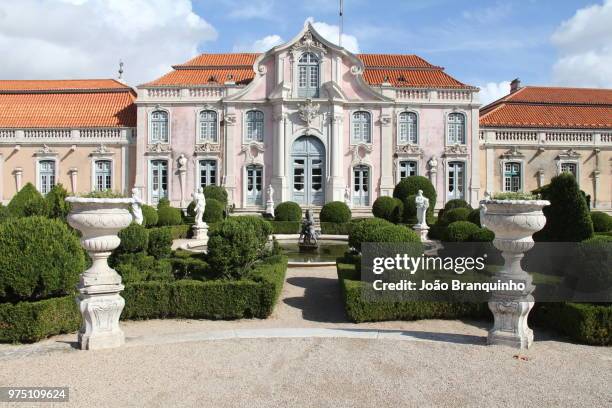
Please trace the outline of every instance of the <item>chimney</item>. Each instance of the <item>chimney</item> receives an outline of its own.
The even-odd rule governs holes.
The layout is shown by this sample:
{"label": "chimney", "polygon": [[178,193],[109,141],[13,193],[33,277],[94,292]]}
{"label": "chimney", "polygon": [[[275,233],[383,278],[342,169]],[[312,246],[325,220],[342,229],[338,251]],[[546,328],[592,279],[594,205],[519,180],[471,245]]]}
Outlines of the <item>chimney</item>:
{"label": "chimney", "polygon": [[521,88],[521,83],[519,78],[515,78],[515,79],[511,81],[510,86],[510,93],[513,93],[517,91]]}

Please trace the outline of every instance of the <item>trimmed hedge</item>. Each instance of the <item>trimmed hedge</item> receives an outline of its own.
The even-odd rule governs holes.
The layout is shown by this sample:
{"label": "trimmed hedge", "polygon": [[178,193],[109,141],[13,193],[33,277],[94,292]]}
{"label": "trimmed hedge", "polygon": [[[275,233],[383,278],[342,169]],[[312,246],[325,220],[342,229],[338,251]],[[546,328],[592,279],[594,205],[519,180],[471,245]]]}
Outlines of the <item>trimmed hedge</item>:
{"label": "trimmed hedge", "polygon": [[280,221],[272,220],[268,221],[271,225],[274,234],[298,234],[300,231],[300,227],[301,223],[298,221]]}
{"label": "trimmed hedge", "polygon": [[32,343],[53,335],[73,332],[79,329],[81,318],[73,295],[34,302],[21,302],[16,304],[6,303],[0,304],[0,342],[16,343],[14,342]]}
{"label": "trimmed hedge", "polygon": [[[274,256],[263,261],[243,280],[234,281],[220,280],[209,281],[185,280],[173,282],[146,282],[127,284],[121,295],[125,300],[126,305],[121,316],[122,320],[137,319],[172,318],[236,319],[248,317],[265,318],[270,315],[282,291],[287,265],[287,258],[283,256]],[[35,342],[50,336],[65,333],[73,332],[79,329],[81,318],[73,296],[66,296],[35,302],[22,302],[14,305],[9,303],[0,304],[0,342]]]}
{"label": "trimmed hedge", "polygon": [[350,209],[347,204],[341,201],[333,201],[325,204],[322,208],[319,216],[320,222],[339,223],[346,223],[350,221],[352,213]]}
{"label": "trimmed hedge", "polygon": [[459,303],[437,302],[386,302],[382,301],[368,302],[362,296],[362,291],[368,289],[368,284],[359,280],[360,276],[353,264],[337,262],[337,272],[348,319],[356,323],[372,321],[410,320],[431,319],[483,318],[491,317],[486,303]]}
{"label": "trimmed hedge", "polygon": [[[423,195],[429,199],[429,207],[427,211],[427,216],[432,217],[434,213],[434,209],[436,202],[436,192],[434,187],[428,178],[421,176],[410,176],[401,180],[395,187],[393,193],[393,197],[397,198],[403,201],[404,206],[406,207],[409,196],[416,195],[419,190],[423,190]],[[402,222],[407,222],[406,217]],[[406,208],[404,208],[404,212],[407,212]]]}
{"label": "trimmed hedge", "polygon": [[593,226],[595,232],[605,232],[612,231],[612,216],[600,211],[591,211],[590,214]]}
{"label": "trimmed hedge", "polygon": [[573,340],[581,343],[593,345],[612,345],[612,305],[608,304],[559,303],[537,303],[531,314],[531,319],[535,325],[551,329],[561,333],[569,337]]}
{"label": "trimmed hedge", "polygon": [[178,225],[163,227],[169,230],[172,237],[172,239],[179,239],[190,238],[192,234],[192,225],[182,224],[183,225]]}
{"label": "trimmed hedge", "polygon": [[480,233],[480,228],[476,225],[470,222],[466,221],[456,221],[449,224],[443,236],[443,240],[446,242],[465,242],[469,241],[471,237],[476,235]]}
{"label": "trimmed hedge", "polygon": [[482,227],[480,219],[480,209],[474,209],[472,210],[471,210],[466,220],[480,227]]}
{"label": "trimmed hedge", "polygon": [[347,222],[345,223],[341,223],[321,222],[321,234],[338,235],[348,235],[350,230],[351,223]]}
{"label": "trimmed hedge", "polygon": [[207,199],[203,217],[203,221],[207,223],[212,223],[221,222],[224,218],[225,205],[221,202],[215,199]]}
{"label": "trimmed hedge", "polygon": [[536,241],[553,242],[580,242],[593,236],[594,232],[589,210],[584,194],[580,190],[574,177],[570,172],[565,172],[552,178],[551,183],[539,189],[543,199],[551,201],[551,205],[544,207],[543,212],[546,217],[546,223],[543,229],[535,233],[533,236]]}
{"label": "trimmed hedge", "polygon": [[207,202],[207,204],[209,200],[215,200],[221,203],[224,207],[228,205],[228,195],[227,190],[223,187],[215,185],[207,185],[203,190],[204,195]]}
{"label": "trimmed hedge", "polygon": [[375,217],[379,218],[384,219],[395,224],[401,223],[404,210],[404,205],[401,199],[388,196],[381,196],[376,199],[373,204],[372,208],[372,212]]}
{"label": "trimmed hedge", "polygon": [[279,204],[275,209],[275,221],[301,221],[302,217],[302,210],[300,206],[296,202],[287,201]]}
{"label": "trimmed hedge", "polygon": [[170,256],[171,252],[172,240],[172,235],[170,229],[166,227],[160,228],[154,228],[149,231],[148,254],[153,256],[157,259],[165,258]]}
{"label": "trimmed hedge", "polygon": [[70,211],[71,207],[70,203],[66,202],[65,199],[67,198],[68,194],[67,190],[62,186],[63,185],[59,183],[53,186],[53,187],[46,196],[45,199],[47,203],[48,215],[51,218],[57,218],[65,221],[67,216]]}
{"label": "trimmed hedge", "polygon": [[32,183],[27,183],[20,191],[16,193],[8,204],[7,207],[12,216],[16,217],[39,216],[48,216],[48,205],[45,199],[38,191]]}
{"label": "trimmed hedge", "polygon": [[77,236],[63,221],[41,217],[29,217],[12,219],[0,224],[0,301],[36,300],[71,293],[78,281],[78,277],[85,267],[84,254]]}
{"label": "trimmed hedge", "polygon": [[158,219],[157,226],[167,226],[178,225],[182,224],[182,217],[181,210],[177,208],[171,207],[170,205],[162,204],[161,199],[157,209]]}
{"label": "trimmed hedge", "polygon": [[122,315],[122,319],[145,319],[174,317],[179,318],[234,319],[251,317],[260,318],[265,318],[270,315],[282,289],[287,265],[287,258],[282,256],[269,258],[258,264],[254,270],[241,280],[213,280],[209,281],[183,280],[170,283],[160,282],[149,282],[127,285],[122,295],[126,300],[126,305]]}
{"label": "trimmed hedge", "polygon": [[461,208],[456,208],[445,210],[443,214],[438,223],[441,225],[448,225],[455,222],[460,221],[467,221],[471,211],[471,209],[459,207]]}
{"label": "trimmed hedge", "polygon": [[157,224],[159,219],[157,210],[153,207],[148,205],[143,204],[141,207],[143,216],[143,225],[147,228],[155,227]]}
{"label": "trimmed hedge", "polygon": [[452,199],[447,202],[444,207],[444,210],[450,210],[458,208],[466,208],[470,210],[472,210],[472,208],[465,200],[461,199]]}
{"label": "trimmed hedge", "polygon": [[122,277],[125,284],[130,283],[146,281],[173,281],[174,277],[171,262],[166,259],[157,260],[153,256],[147,255],[143,252],[131,254],[125,254],[118,256],[115,268]]}
{"label": "trimmed hedge", "polygon": [[133,253],[146,251],[148,247],[149,237],[149,231],[143,226],[132,222],[132,224],[120,231],[118,235],[121,241],[120,245],[117,249],[117,253]]}
{"label": "trimmed hedge", "polygon": [[367,242],[367,237],[370,231],[382,227],[395,225],[387,221],[379,218],[369,218],[367,219],[353,220],[351,223],[348,241],[349,247],[355,248],[357,251],[361,251],[361,242]]}

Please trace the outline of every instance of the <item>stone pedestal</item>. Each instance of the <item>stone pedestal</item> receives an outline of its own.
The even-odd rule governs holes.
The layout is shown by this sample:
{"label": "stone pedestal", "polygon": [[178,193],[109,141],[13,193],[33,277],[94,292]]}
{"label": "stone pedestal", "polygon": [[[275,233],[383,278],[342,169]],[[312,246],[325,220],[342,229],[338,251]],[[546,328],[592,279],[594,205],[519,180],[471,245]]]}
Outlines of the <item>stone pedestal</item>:
{"label": "stone pedestal", "polygon": [[194,225],[193,226],[193,240],[200,241],[198,242],[202,245],[207,245],[208,239],[208,225],[205,223],[199,225],[198,224]]}
{"label": "stone pedestal", "polygon": [[428,241],[428,233],[429,227],[426,225],[418,224],[413,225],[413,229],[419,236],[422,242]]}
{"label": "stone pedestal", "polygon": [[531,276],[521,268],[521,261],[525,252],[529,251],[534,245],[532,234],[542,229],[547,221],[541,209],[551,203],[544,200],[492,200],[488,199],[481,202],[482,225],[495,233],[494,246],[501,251],[504,259],[504,267],[495,274],[493,281],[523,283],[526,287],[520,292],[494,292],[488,305],[494,317],[493,327],[489,332],[487,340],[488,344],[494,344],[505,345],[521,349],[529,348],[533,341],[533,332],[528,326],[528,316],[535,303],[531,294],[534,289]]}
{"label": "stone pedestal", "polygon": [[119,325],[119,318],[125,304],[124,299],[118,294],[125,288],[121,283],[121,278],[116,271],[108,266],[107,260],[113,250],[119,246],[120,240],[117,235],[120,230],[128,226],[133,220],[128,208],[135,202],[130,198],[104,199],[70,197],[65,200],[72,204],[72,209],[68,217],[69,224],[82,233],[81,244],[87,251],[92,260],[92,266],[82,274],[78,285],[79,295],[76,300],[82,316],[82,322],[78,335],[79,348],[89,350],[118,347],[124,344],[124,335]]}
{"label": "stone pedestal", "polygon": [[274,212],[274,201],[270,200],[269,199],[266,203],[266,206],[265,213],[271,215],[269,216],[274,217],[275,213]]}

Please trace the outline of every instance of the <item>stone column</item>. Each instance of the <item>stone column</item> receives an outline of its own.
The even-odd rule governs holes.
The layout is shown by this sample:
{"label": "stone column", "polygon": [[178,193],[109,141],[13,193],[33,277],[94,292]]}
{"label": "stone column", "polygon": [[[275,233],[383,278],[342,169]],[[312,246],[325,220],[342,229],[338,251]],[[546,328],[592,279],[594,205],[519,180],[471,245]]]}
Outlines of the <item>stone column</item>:
{"label": "stone column", "polygon": [[223,155],[224,171],[223,184],[228,192],[228,198],[229,204],[236,204],[234,194],[236,185],[234,169],[235,163],[234,141],[237,136],[241,138],[241,135],[236,135],[237,130],[236,121],[236,116],[234,108],[230,108],[227,113],[224,114],[223,127],[225,139]]}
{"label": "stone column", "polygon": [[187,206],[185,202],[186,175],[186,170],[187,159],[184,154],[181,154],[177,160],[178,174],[179,178],[180,196],[180,208],[186,208]]}
{"label": "stone column", "polygon": [[471,119],[470,140],[471,144],[470,159],[467,164],[470,165],[470,173],[469,180],[470,196],[468,201],[472,207],[476,208],[479,202],[480,182],[480,169],[479,165],[480,159],[479,125],[479,109],[476,107],[471,110]]}
{"label": "stone column", "polygon": [[285,125],[286,115],[283,111],[280,105],[273,117],[274,121],[274,151],[273,176],[271,182],[275,191],[279,194],[280,203],[286,200],[286,192],[285,157],[286,153],[285,142]]}
{"label": "stone column", "polygon": [[22,181],[23,169],[20,167],[16,167],[13,172],[15,178],[16,192],[19,192],[21,189],[22,185]]}
{"label": "stone column", "polygon": [[391,196],[394,188],[393,165],[393,148],[394,142],[392,120],[390,112],[384,109],[381,113],[380,123],[381,129],[381,134],[380,161],[381,165],[380,184],[380,196]]}
{"label": "stone column", "polygon": [[78,169],[75,167],[73,167],[69,169],[69,173],[71,186],[71,192],[74,194],[78,193],[77,192],[77,183]]}
{"label": "stone column", "polygon": [[[543,186],[544,184],[544,173],[545,175],[544,169],[539,169],[537,173],[538,187],[539,188]],[[491,191],[490,189],[489,191]]]}
{"label": "stone column", "polygon": [[344,169],[343,140],[343,124],[342,107],[333,107],[330,117],[331,131],[331,148],[330,161],[331,175],[330,179],[332,198],[333,201],[344,201],[345,189]]}

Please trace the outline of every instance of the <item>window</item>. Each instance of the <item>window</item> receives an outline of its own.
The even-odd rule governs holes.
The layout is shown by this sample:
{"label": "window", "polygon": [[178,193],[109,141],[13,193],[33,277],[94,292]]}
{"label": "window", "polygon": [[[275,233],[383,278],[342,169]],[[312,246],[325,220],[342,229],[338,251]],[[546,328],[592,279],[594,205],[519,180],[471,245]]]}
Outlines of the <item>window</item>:
{"label": "window", "polygon": [[210,185],[216,185],[217,169],[217,164],[215,160],[200,160],[199,164],[200,170],[200,186],[203,188]]}
{"label": "window", "polygon": [[504,164],[504,191],[512,192],[516,192],[521,191],[521,163],[513,162],[508,162]]}
{"label": "window", "polygon": [[168,162],[165,160],[152,160],[151,163],[150,172],[151,200],[153,204],[157,204],[161,198],[168,198]]}
{"label": "window", "polygon": [[246,167],[246,174],[247,178],[246,182],[247,196],[247,204],[254,205],[261,205],[262,203],[263,179],[262,181],[263,171],[263,167],[256,165],[251,165]]}
{"label": "window", "polygon": [[400,171],[400,179],[403,179],[410,176],[416,176],[417,174],[417,162],[415,161],[400,161],[399,165]]}
{"label": "window", "polygon": [[264,116],[263,112],[255,110],[246,112],[246,139],[249,141],[256,141],[261,142],[263,141],[264,121]]}
{"label": "window", "polygon": [[168,136],[168,113],[164,111],[154,111],[151,115],[151,142],[156,143],[166,143],[169,141]]}
{"label": "window", "polygon": [[216,143],[217,141],[217,112],[209,110],[204,110],[206,111],[201,111],[199,116],[200,122],[200,135],[199,140],[204,141]]}
{"label": "window", "polygon": [[466,144],[465,135],[465,116],[460,113],[452,113],[448,115],[447,132],[448,144]]}
{"label": "window", "polygon": [[369,171],[369,167],[362,165],[353,168],[354,185],[353,200],[353,204],[357,206],[369,206],[369,180],[370,176]]}
{"label": "window", "polygon": [[402,112],[399,116],[399,143],[408,143],[417,144],[417,115],[412,112]]}
{"label": "window", "polygon": [[319,91],[319,59],[312,53],[303,53],[298,62],[298,96],[307,98],[312,97],[318,97]]}
{"label": "window", "polygon": [[55,184],[56,164],[54,160],[40,160],[39,163],[39,187],[40,191],[43,195],[48,193],[52,189]]}
{"label": "window", "polygon": [[94,189],[100,191],[111,190],[112,188],[111,184],[112,176],[112,162],[109,160],[97,160],[94,165],[95,169],[95,173],[94,178],[95,182]]}
{"label": "window", "polygon": [[353,143],[371,143],[371,122],[370,113],[363,111],[358,111],[353,113],[352,124],[353,122]]}
{"label": "window", "polygon": [[574,175],[575,178],[577,178],[577,163],[571,162],[562,162],[561,165],[561,172],[568,172]]}

